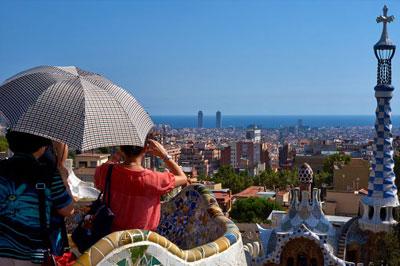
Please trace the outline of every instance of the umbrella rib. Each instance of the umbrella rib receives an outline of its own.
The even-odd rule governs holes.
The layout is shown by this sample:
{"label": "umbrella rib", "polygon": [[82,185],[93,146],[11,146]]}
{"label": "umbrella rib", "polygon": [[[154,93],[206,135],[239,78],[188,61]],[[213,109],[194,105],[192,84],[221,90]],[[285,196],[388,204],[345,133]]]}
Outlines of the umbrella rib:
{"label": "umbrella rib", "polygon": [[[123,105],[120,101],[119,98],[114,95],[107,89],[105,89],[92,82],[90,79],[84,76],[80,78],[84,79],[87,82],[103,91],[109,95],[119,106],[122,110],[126,110],[125,109]],[[127,113],[123,111],[123,114],[126,118],[130,124],[131,127],[135,129],[140,142],[141,142],[143,146],[145,141],[146,136],[142,139],[135,125],[131,120]],[[120,87],[110,82],[111,83],[107,83],[100,81],[102,80],[98,80],[96,81],[104,84],[106,88],[111,88],[114,86],[116,86],[134,100],[139,106],[139,102],[131,95],[123,89]],[[146,113],[145,110],[144,113]]]}

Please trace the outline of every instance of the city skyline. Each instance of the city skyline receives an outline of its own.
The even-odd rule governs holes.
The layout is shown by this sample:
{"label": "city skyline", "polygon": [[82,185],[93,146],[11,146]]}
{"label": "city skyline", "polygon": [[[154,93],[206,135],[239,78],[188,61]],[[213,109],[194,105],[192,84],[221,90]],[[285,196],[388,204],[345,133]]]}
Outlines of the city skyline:
{"label": "city skyline", "polygon": [[[372,49],[382,28],[372,19],[385,3],[395,16],[399,17],[400,3],[393,1],[321,1],[243,2],[185,2],[175,1],[151,3],[145,2],[43,2],[1,1],[0,15],[3,19],[0,28],[3,40],[0,44],[0,59],[2,70],[0,77],[2,81],[20,71],[38,65],[76,65],[88,70],[100,73],[132,93],[151,115],[184,115],[204,110],[206,114],[220,110],[227,115],[368,115],[376,108],[371,89],[375,82],[374,75],[376,64]],[[390,30],[390,36],[396,42],[400,33],[400,24],[396,20]],[[400,99],[395,93],[392,106],[394,114],[400,114]],[[399,58],[395,57],[393,63],[394,73],[399,67]],[[398,75],[394,75],[393,86],[400,86]],[[73,11],[74,19],[69,17]]]}

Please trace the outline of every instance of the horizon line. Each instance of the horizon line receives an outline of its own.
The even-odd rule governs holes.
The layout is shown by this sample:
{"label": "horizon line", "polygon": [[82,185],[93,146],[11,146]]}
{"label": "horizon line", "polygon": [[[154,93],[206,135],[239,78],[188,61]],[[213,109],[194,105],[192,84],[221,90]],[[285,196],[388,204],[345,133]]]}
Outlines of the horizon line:
{"label": "horizon line", "polygon": [[[221,112],[222,117],[223,116],[272,116],[270,117],[277,116],[290,116],[301,117],[299,116],[309,117],[314,116],[312,117],[321,116],[374,116],[375,118],[375,114],[321,114],[316,115],[314,114],[224,114]],[[151,116],[197,116],[197,113],[193,114],[148,114]],[[217,114],[210,114],[208,113],[204,114],[203,112],[203,116],[214,116]],[[400,114],[396,115],[391,114],[393,115],[391,116],[400,116]]]}

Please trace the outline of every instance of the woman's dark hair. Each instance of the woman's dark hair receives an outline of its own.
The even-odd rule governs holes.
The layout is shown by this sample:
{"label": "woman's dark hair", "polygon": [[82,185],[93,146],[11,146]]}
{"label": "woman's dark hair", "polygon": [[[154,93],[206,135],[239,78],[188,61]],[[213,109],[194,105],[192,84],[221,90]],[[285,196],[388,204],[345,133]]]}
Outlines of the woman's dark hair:
{"label": "woman's dark hair", "polygon": [[6,138],[8,142],[10,150],[15,153],[27,153],[31,154],[35,152],[41,148],[42,147],[46,147],[51,145],[51,140],[48,139],[43,137],[37,136],[31,134],[13,131],[8,131],[6,134]]}
{"label": "woman's dark hair", "polygon": [[135,157],[139,155],[144,149],[144,147],[129,145],[123,145],[125,146],[120,146],[120,150],[128,157]]}

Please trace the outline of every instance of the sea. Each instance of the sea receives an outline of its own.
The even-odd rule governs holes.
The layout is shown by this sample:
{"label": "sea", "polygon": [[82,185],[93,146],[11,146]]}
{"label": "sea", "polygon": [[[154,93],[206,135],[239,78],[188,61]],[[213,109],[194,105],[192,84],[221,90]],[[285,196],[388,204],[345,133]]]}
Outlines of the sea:
{"label": "sea", "polygon": [[[375,119],[375,115],[302,115],[277,115],[273,116],[263,115],[222,115],[222,127],[225,128],[231,127],[240,128],[245,128],[249,126],[255,125],[260,128],[278,128],[299,125],[299,121],[300,119],[303,126],[316,127],[339,127],[374,126]],[[164,124],[169,125],[173,128],[193,128],[197,127],[197,115],[152,115],[153,122],[157,125]],[[215,115],[205,115],[203,118],[203,128],[216,128],[216,119]],[[392,116],[393,127],[398,128],[400,125],[400,116]]]}

